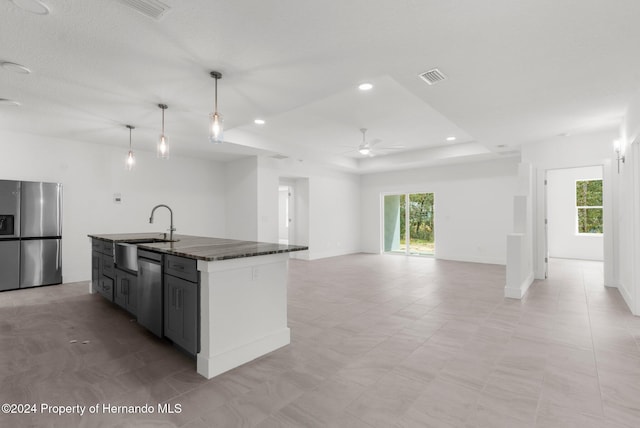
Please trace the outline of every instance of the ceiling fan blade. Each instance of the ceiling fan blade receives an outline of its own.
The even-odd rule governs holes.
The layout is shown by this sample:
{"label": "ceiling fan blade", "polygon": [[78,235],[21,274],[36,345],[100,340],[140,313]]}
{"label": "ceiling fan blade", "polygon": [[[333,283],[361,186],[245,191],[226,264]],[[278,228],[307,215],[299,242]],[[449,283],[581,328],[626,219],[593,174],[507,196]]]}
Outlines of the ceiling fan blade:
{"label": "ceiling fan blade", "polygon": [[345,150],[338,153],[340,155],[344,155],[349,154],[358,153],[358,149],[356,148],[351,147],[349,150]]}

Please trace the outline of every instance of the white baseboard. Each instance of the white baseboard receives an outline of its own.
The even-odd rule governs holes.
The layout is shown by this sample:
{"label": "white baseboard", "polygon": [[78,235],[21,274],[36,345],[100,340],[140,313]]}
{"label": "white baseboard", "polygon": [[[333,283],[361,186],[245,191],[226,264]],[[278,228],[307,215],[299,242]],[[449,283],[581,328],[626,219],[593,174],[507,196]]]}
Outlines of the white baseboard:
{"label": "white baseboard", "polygon": [[522,299],[530,287],[534,280],[534,275],[531,271],[528,276],[520,283],[518,287],[509,287],[505,286],[504,291],[505,289],[505,297],[515,299]]}
{"label": "white baseboard", "polygon": [[197,354],[197,372],[206,378],[210,379],[225,372],[255,359],[259,357],[289,344],[290,342],[290,329],[287,327],[239,347],[220,353],[208,358],[202,354]]}
{"label": "white baseboard", "polygon": [[625,301],[625,302],[632,313],[634,315],[639,315],[634,309],[634,307],[633,300],[630,294],[624,285],[620,283],[620,284],[617,285],[617,288]]}
{"label": "white baseboard", "polygon": [[360,250],[350,249],[338,249],[334,250],[328,250],[319,252],[317,251],[313,251],[309,250],[308,256],[308,260],[314,260],[332,257],[341,256],[360,253]]}
{"label": "white baseboard", "polygon": [[307,260],[309,260],[309,250],[304,250],[302,251],[290,252],[289,255],[290,259]]}
{"label": "white baseboard", "polygon": [[506,260],[498,258],[492,257],[473,256],[469,255],[455,256],[442,256],[436,253],[435,258],[439,260],[445,260],[465,262],[487,264],[506,265]]}

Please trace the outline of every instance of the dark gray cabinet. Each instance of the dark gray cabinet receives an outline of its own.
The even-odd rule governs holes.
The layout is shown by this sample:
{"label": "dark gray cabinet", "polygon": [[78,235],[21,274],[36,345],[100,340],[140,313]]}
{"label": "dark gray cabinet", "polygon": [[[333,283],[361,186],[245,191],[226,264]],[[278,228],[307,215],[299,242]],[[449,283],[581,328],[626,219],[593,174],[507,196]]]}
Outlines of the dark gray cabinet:
{"label": "dark gray cabinet", "polygon": [[92,272],[91,276],[92,288],[93,292],[98,292],[100,287],[100,279],[101,275],[100,268],[101,258],[102,254],[94,250],[92,252]]}
{"label": "dark gray cabinet", "polygon": [[200,350],[200,307],[199,303],[200,295],[199,274],[196,260],[177,256],[138,249],[138,270],[137,275],[130,271],[117,268],[114,264],[114,256],[113,243],[92,238],[92,289],[137,317],[138,323],[160,337],[165,337],[190,354],[195,356]]}
{"label": "dark gray cabinet", "polygon": [[99,287],[98,292],[109,301],[113,301],[113,279],[105,276],[101,276],[99,282]]}
{"label": "dark gray cabinet", "polygon": [[170,255],[165,255],[164,272],[169,275],[183,279],[191,282],[198,283],[197,261],[193,259]]}
{"label": "dark gray cabinet", "polygon": [[119,269],[115,269],[114,298],[114,302],[135,316],[137,313],[137,276],[125,271]]}
{"label": "dark gray cabinet", "polygon": [[93,239],[92,242],[92,286],[93,290],[99,293],[109,301],[113,301],[113,293],[115,272],[113,254],[113,248],[112,244],[101,240]]}
{"label": "dark gray cabinet", "polygon": [[199,286],[195,260],[172,256],[165,256],[164,292],[164,335],[193,356],[199,352]]}

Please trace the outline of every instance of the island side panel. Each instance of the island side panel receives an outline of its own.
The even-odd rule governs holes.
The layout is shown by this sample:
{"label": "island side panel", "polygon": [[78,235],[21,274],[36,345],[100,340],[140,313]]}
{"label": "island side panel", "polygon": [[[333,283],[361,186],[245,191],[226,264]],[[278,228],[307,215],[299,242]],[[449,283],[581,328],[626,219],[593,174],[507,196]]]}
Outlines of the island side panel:
{"label": "island side panel", "polygon": [[198,269],[201,273],[201,349],[197,357],[197,372],[207,378],[211,378],[284,346],[290,344],[290,331],[287,325],[287,293],[288,253],[276,254],[219,261],[198,261]]}

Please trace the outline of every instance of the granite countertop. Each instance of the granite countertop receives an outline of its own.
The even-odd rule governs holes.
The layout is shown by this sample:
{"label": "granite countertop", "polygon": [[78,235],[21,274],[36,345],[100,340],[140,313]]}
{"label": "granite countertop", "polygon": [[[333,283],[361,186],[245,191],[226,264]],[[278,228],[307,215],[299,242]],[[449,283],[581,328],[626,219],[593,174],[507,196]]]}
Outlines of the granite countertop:
{"label": "granite countertop", "polygon": [[132,243],[137,244],[139,248],[152,251],[206,261],[225,260],[237,258],[250,257],[272,254],[308,250],[308,246],[286,245],[280,244],[217,238],[183,235],[174,234],[172,242],[165,242],[139,243],[153,239],[166,240],[166,234],[158,233],[128,233],[124,234],[113,234],[87,235],[91,238],[116,243]]}

